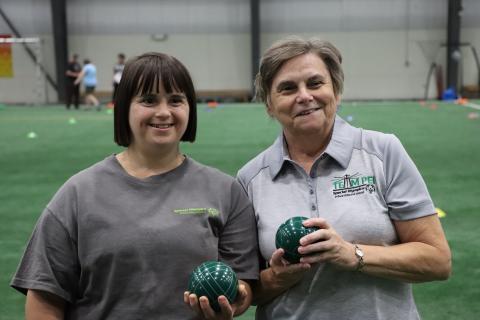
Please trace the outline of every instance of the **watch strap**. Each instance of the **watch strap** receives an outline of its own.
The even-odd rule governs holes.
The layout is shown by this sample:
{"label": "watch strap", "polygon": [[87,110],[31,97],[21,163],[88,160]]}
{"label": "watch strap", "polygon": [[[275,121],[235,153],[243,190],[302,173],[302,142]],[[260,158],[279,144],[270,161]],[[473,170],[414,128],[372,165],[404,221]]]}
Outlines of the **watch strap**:
{"label": "watch strap", "polygon": [[355,271],[361,271],[365,264],[363,258],[364,254],[362,249],[356,244],[354,244],[355,250],[355,256],[356,256],[358,261],[357,264]]}

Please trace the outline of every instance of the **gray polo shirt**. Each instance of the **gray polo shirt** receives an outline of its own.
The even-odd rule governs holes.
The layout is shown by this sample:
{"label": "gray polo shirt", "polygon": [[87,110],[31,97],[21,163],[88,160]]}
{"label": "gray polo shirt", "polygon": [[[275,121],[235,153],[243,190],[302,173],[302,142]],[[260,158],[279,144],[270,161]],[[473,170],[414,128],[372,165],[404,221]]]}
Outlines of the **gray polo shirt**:
{"label": "gray polo shirt", "polygon": [[[252,201],[256,215],[261,255],[267,262],[275,249],[275,233],[281,223],[292,216],[323,217],[347,241],[362,244],[388,246],[399,242],[392,220],[408,220],[434,214],[435,209],[421,175],[397,138],[393,135],[353,127],[337,116],[335,122],[332,137],[325,151],[315,162],[309,174],[289,158],[282,134],[271,146],[248,163],[239,171],[238,178]],[[257,319],[418,319],[419,315],[414,302],[410,284],[370,276],[356,272],[338,270],[328,264],[318,264],[309,271],[301,282],[267,304],[257,307]]]}
{"label": "gray polo shirt", "polygon": [[208,260],[222,260],[235,270],[239,279],[258,279],[258,256],[254,214],[250,202],[241,186],[230,176],[188,158],[178,167],[166,173],[143,179],[134,178],[125,172],[113,155],[104,160],[74,176],[66,182],[49,203],[39,219],[11,285],[24,293],[29,289],[43,290],[55,294],[68,302],[65,319],[195,319],[195,313],[183,303],[183,292],[187,289],[189,276],[195,267]]}

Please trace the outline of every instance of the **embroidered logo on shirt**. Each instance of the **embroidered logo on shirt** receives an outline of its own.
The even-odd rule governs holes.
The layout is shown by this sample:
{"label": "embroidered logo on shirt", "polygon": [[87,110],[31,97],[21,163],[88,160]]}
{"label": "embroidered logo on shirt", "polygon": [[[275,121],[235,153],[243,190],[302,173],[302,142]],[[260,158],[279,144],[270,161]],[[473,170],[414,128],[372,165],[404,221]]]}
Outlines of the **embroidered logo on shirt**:
{"label": "embroidered logo on shirt", "polygon": [[333,187],[333,194],[335,198],[347,197],[357,195],[363,194],[367,193],[372,194],[377,191],[375,185],[376,181],[375,176],[366,176],[356,173],[351,175],[350,174],[346,174],[341,177],[334,177],[332,185]]}
{"label": "embroidered logo on shirt", "polygon": [[214,217],[219,215],[219,211],[217,209],[213,208],[184,208],[180,209],[177,209],[173,210],[174,213],[184,215],[192,215],[203,214],[207,214],[210,216]]}

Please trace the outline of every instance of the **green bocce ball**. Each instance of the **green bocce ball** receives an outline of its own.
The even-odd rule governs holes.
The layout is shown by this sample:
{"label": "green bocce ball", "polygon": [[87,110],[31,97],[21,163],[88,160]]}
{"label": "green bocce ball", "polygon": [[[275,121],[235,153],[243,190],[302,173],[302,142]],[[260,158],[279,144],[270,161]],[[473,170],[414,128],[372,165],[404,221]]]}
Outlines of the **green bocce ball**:
{"label": "green bocce ball", "polygon": [[300,259],[302,255],[298,253],[299,242],[302,237],[319,229],[318,227],[309,227],[307,228],[303,226],[303,222],[309,218],[298,216],[287,220],[278,228],[275,241],[277,249],[281,248],[285,251],[283,258],[291,263],[299,263]]}
{"label": "green bocce ball", "polygon": [[237,277],[232,268],[223,262],[215,261],[208,261],[195,268],[191,275],[188,286],[188,291],[197,295],[197,297],[206,296],[212,309],[219,313],[220,307],[218,303],[218,296],[223,295],[228,299],[229,303],[233,303],[237,295],[238,287],[238,282]]}

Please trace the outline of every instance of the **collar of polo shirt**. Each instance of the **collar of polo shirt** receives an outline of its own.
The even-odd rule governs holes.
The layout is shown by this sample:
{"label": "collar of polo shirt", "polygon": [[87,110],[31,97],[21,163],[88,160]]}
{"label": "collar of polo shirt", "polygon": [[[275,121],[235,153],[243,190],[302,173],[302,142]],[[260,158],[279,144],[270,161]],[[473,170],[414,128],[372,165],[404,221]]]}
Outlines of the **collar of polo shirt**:
{"label": "collar of polo shirt", "polygon": [[[332,136],[330,141],[324,153],[328,155],[340,164],[343,168],[347,168],[351,158],[353,149],[355,144],[360,141],[359,129],[353,127],[336,114],[336,116]],[[281,133],[271,147],[275,151],[270,153],[269,154],[268,159],[270,172],[272,180],[274,180],[281,170],[284,163],[290,160],[284,139],[283,133]]]}

